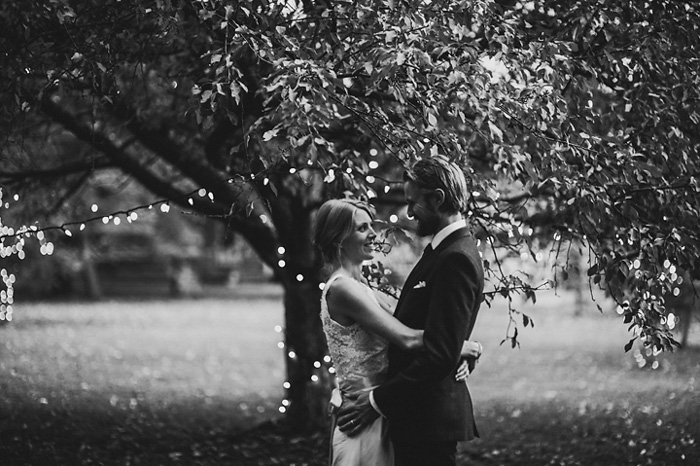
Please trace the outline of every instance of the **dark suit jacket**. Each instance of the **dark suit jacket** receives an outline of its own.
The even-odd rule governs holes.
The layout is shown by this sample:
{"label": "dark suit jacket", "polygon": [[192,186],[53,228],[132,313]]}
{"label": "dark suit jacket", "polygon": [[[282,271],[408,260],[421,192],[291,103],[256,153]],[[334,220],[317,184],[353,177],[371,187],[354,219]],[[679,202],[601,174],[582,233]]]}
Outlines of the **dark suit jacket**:
{"label": "dark suit jacket", "polygon": [[473,237],[466,227],[452,233],[439,244],[436,250],[424,254],[407,278],[397,305],[395,316],[409,327],[425,330],[424,336],[425,348],[418,352],[406,352],[393,345],[389,346],[389,380],[374,389],[374,401],[388,419],[391,436],[395,441],[416,439],[439,442],[468,440],[478,436],[473,416],[472,402],[466,384],[456,382],[454,378],[459,363],[462,344],[471,334],[482,298],[484,280],[482,262]]}

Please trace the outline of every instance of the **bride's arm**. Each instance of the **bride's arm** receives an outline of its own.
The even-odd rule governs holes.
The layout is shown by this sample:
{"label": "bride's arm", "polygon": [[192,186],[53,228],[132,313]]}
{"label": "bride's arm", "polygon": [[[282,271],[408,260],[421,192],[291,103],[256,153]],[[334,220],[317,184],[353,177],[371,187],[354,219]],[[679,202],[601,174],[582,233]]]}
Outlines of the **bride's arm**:
{"label": "bride's arm", "polygon": [[466,340],[463,344],[461,352],[461,357],[469,359],[477,359],[481,356],[483,349],[482,345],[477,341]]}
{"label": "bride's arm", "polygon": [[[460,355],[465,362],[468,362],[469,368],[468,370],[473,370],[474,364],[480,357],[483,351],[483,347],[479,341],[466,340],[463,344]],[[383,293],[374,291],[375,297],[383,309],[389,313],[393,314],[396,302],[395,298],[391,303],[389,297]],[[423,343],[421,338],[421,341],[415,344],[414,348],[423,348]]]}
{"label": "bride's arm", "polygon": [[350,279],[341,278],[333,282],[326,296],[329,313],[333,319],[340,322],[347,321],[357,322],[367,330],[382,336],[394,344],[406,350],[417,349],[423,347],[423,331],[410,328],[404,325],[385,310],[368,294],[364,286]]}

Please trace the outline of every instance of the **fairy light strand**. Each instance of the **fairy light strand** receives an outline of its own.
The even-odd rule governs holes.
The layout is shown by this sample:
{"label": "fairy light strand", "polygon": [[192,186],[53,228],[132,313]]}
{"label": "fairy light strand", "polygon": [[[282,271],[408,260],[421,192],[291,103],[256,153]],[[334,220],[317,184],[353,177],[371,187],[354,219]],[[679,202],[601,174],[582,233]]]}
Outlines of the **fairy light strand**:
{"label": "fairy light strand", "polygon": [[[150,203],[135,206],[125,210],[117,210],[108,214],[98,215],[81,220],[67,222],[57,225],[42,227],[30,227],[24,226],[11,233],[0,231],[0,241],[10,238],[22,236],[40,231],[61,231],[66,232],[71,227],[78,226],[81,232],[87,224],[100,221],[106,223],[122,216],[126,217],[129,224],[137,219],[133,216],[139,211],[152,209],[159,206],[162,213],[168,213],[170,209],[170,203],[181,199],[190,206],[195,205],[194,197],[207,198],[213,203],[215,198],[213,191],[200,187],[173,198],[160,199]],[[384,188],[385,193],[390,190],[390,185],[398,183],[397,181],[392,181],[373,175],[365,174],[354,168],[348,166],[344,172],[351,176],[371,177],[375,183],[378,179],[387,184]],[[250,175],[252,181],[263,175],[263,183],[266,187],[270,183],[268,175],[274,170],[268,169]],[[213,186],[224,183],[231,184],[235,182],[244,183],[249,181],[241,175],[237,175],[222,180]],[[287,172],[301,177],[301,171],[309,167],[308,163],[298,167],[290,167]],[[92,204],[91,211],[96,214],[100,207],[96,204]],[[327,176],[324,182],[329,183],[336,180],[335,176],[329,180]],[[328,171],[333,173],[333,168]],[[18,195],[14,196],[19,200]],[[117,225],[122,221],[118,220]],[[72,232],[67,234],[71,236]]]}
{"label": "fairy light strand", "polygon": [[[94,202],[90,207],[90,211],[96,215],[83,219],[42,227],[35,225],[22,225],[16,229],[2,224],[2,220],[0,216],[0,258],[16,255],[22,261],[26,256],[25,250],[26,238],[35,237],[39,242],[39,250],[42,255],[53,255],[55,248],[55,244],[46,238],[46,232],[60,231],[68,237],[73,237],[75,231],[84,232],[90,223],[101,222],[105,225],[112,224],[118,227],[122,222],[122,217],[129,225],[139,218],[138,212],[159,207],[160,213],[168,213],[171,208],[170,203],[179,201],[193,207],[198,199],[207,199],[211,202],[216,201],[213,191],[203,187],[199,187],[176,197],[160,199],[150,203],[134,206],[125,210],[117,210],[107,214],[99,213],[99,206]],[[16,276],[3,268],[0,272],[0,277],[5,289],[0,290],[0,320],[12,320],[14,297],[14,289],[13,285],[16,281]],[[220,184],[244,183],[262,179],[263,186],[271,186],[270,176],[274,171],[272,167],[257,173],[250,173],[250,180],[242,175],[232,176],[214,184],[213,188]],[[334,167],[339,171],[353,179],[358,176],[371,184],[381,181],[385,183],[384,192],[388,193],[391,185],[397,183],[369,173],[364,173],[352,166],[346,166],[344,171],[341,167]],[[302,171],[317,165],[322,169],[320,162],[309,159],[298,167],[291,166],[278,172],[295,175],[306,184],[302,175]],[[288,264],[284,257],[286,250],[281,246],[277,249],[280,256],[277,266],[284,269]],[[322,182],[329,183],[336,181],[335,169],[329,168]],[[10,201],[3,202],[3,190],[0,186],[0,208],[10,209]],[[374,159],[368,164],[370,171],[380,167]],[[296,273],[295,278],[298,282],[302,282],[307,278],[301,273]],[[377,149],[370,149],[370,157],[377,157]],[[12,197],[12,201],[19,202],[20,196],[16,192]],[[267,216],[261,214],[260,219],[263,224],[268,222]],[[288,155],[282,154],[281,161],[288,162]],[[312,377],[312,382],[316,382],[320,379],[315,373]],[[373,198],[376,194],[370,188],[369,193]],[[15,240],[13,244],[6,244],[6,240]],[[330,374],[334,372],[328,360]],[[250,205],[261,197],[259,196],[251,201]],[[284,343],[280,341],[280,348],[285,348]]]}

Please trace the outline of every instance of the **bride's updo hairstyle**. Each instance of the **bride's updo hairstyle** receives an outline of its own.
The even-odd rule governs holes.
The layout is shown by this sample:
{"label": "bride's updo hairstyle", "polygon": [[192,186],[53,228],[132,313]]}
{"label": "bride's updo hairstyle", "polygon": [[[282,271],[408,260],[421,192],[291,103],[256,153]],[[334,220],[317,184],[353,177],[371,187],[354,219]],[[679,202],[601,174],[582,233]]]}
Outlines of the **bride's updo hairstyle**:
{"label": "bride's updo hairstyle", "polygon": [[341,243],[352,233],[354,226],[355,214],[359,208],[367,213],[374,220],[374,210],[372,206],[362,201],[351,199],[334,199],[326,201],[319,209],[315,219],[313,240],[321,254],[325,264],[336,264],[340,262],[341,250]]}

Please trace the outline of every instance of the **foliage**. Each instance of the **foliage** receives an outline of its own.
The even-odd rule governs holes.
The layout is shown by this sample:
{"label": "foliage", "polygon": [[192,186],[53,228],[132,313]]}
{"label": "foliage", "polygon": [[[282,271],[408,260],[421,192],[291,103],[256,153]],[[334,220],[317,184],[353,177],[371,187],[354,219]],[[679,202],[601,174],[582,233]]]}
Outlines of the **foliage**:
{"label": "foliage", "polygon": [[[314,209],[326,198],[347,192],[392,205],[403,166],[418,158],[443,152],[462,165],[473,193],[470,212],[483,246],[491,295],[501,295],[510,303],[519,292],[534,301],[538,286],[502,267],[507,256],[536,259],[539,248],[570,244],[570,240],[583,240],[592,259],[588,272],[592,282],[605,287],[624,309],[623,319],[647,345],[671,350],[673,342],[665,318],[664,297],[675,293],[684,272],[698,269],[698,159],[699,13],[695,4],[665,0],[607,2],[588,0],[510,2],[505,0],[399,2],[390,0],[352,2],[180,0],[105,0],[99,4],[56,0],[43,4],[2,3],[2,95],[1,127],[8,132],[2,151],[0,183],[11,193],[27,188],[30,179],[54,180],[63,194],[95,170],[116,166],[158,195],[162,209],[171,204],[222,220],[248,240],[289,292],[288,342],[300,357],[289,365],[303,369],[297,380],[307,383],[323,351],[315,307],[305,303],[321,278],[309,234]],[[61,142],[78,143],[87,150],[44,152],[44,146]],[[16,229],[3,231],[4,249],[20,241]],[[554,274],[565,272],[565,253]],[[517,344],[517,324],[508,337]],[[520,313],[509,307],[512,323]]]}

